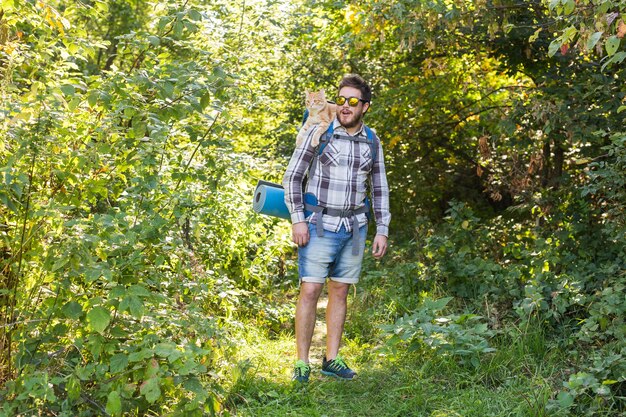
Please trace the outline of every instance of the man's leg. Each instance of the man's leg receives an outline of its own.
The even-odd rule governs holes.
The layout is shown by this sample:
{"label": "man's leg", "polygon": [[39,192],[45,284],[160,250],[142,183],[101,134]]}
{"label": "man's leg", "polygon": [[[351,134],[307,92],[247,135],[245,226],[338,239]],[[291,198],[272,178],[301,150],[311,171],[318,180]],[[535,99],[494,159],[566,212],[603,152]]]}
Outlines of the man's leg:
{"label": "man's leg", "polygon": [[296,309],[295,323],[296,337],[296,346],[298,359],[303,361],[309,364],[309,352],[314,331],[316,319],[317,302],[323,288],[323,284],[319,283],[302,282],[300,288],[300,293]]}
{"label": "man's leg", "polygon": [[337,357],[338,352],[342,336],[346,317],[347,305],[347,296],[350,284],[342,283],[330,280],[328,281],[328,302],[326,312],[327,331],[326,350],[326,359],[329,361]]}

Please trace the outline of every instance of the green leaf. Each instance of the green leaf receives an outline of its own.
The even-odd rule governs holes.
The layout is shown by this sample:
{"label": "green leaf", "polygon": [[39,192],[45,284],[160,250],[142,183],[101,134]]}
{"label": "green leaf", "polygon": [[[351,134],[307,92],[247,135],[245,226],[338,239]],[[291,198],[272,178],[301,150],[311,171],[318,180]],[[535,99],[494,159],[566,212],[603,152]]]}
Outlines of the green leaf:
{"label": "green leaf", "polygon": [[134,352],[129,355],[129,362],[138,362],[143,360],[149,357],[153,356],[153,350],[145,348],[137,352]]}
{"label": "green leaf", "polygon": [[184,29],[184,24],[179,20],[177,20],[173,27],[173,31],[175,36],[179,38],[182,34]]}
{"label": "green leaf", "polygon": [[57,271],[68,263],[70,259],[68,256],[63,256],[56,260],[51,269],[53,271]]}
{"label": "green leaf", "polygon": [[69,84],[68,84],[61,86],[60,89],[63,93],[63,94],[67,96],[71,96],[75,95],[75,87]]}
{"label": "green leaf", "polygon": [[564,14],[567,15],[571,14],[574,11],[576,4],[574,0],[566,0],[564,4]]}
{"label": "green leaf", "polygon": [[191,377],[183,382],[183,387],[187,390],[199,395],[205,392],[207,390],[206,389],[199,380],[195,377]]}
{"label": "green leaf", "polygon": [[112,416],[122,416],[122,406],[121,399],[120,395],[118,391],[113,391],[109,393],[107,398],[106,411],[108,413]]}
{"label": "green leaf", "polygon": [[9,196],[2,192],[0,192],[0,201],[4,203],[6,207],[7,207],[12,211],[17,214],[18,213],[18,209],[17,207]]}
{"label": "green leaf", "polygon": [[148,41],[154,46],[158,46],[160,43],[160,38],[156,36],[152,35],[150,36],[148,36]]}
{"label": "green leaf", "polygon": [[207,92],[201,97],[200,102],[202,109],[206,108],[210,103],[211,95]]}
{"label": "green leaf", "polygon": [[87,99],[87,101],[90,107],[95,107],[98,101],[99,97],[99,92],[97,91],[91,91],[88,96]]}
{"label": "green leaf", "polygon": [[622,62],[626,57],[626,51],[620,51],[614,55],[608,60],[605,62],[601,68],[602,72],[608,66],[612,65],[613,64],[618,64]]}
{"label": "green leaf", "polygon": [[539,35],[543,29],[543,28],[540,27],[540,28],[536,30],[533,34],[533,35],[530,36],[529,41],[530,42],[532,43],[536,41],[537,40]]}
{"label": "green leaf", "polygon": [[129,304],[130,312],[132,316],[138,319],[141,319],[144,313],[144,309],[143,302],[139,297],[135,296],[130,296]]}
{"label": "green leaf", "polygon": [[160,368],[158,361],[154,358],[152,358],[149,362],[147,368],[146,366],[145,378],[149,378],[149,379],[153,378],[157,376]]}
{"label": "green leaf", "polygon": [[102,351],[104,343],[104,338],[99,334],[91,334],[88,338],[87,346],[89,350],[92,354],[96,360],[98,360]]}
{"label": "green leaf", "polygon": [[168,356],[175,351],[176,351],[176,346],[174,343],[168,342],[161,342],[156,345],[154,350],[157,355],[162,357],[166,357]]}
{"label": "green leaf", "polygon": [[571,42],[574,38],[578,32],[578,30],[576,26],[570,26],[563,31],[562,41],[561,44]]}
{"label": "green leaf", "polygon": [[80,396],[81,390],[81,386],[80,381],[78,377],[74,375],[72,375],[69,379],[66,386],[66,391],[70,400],[77,400]]}
{"label": "green leaf", "polygon": [[614,35],[610,37],[606,40],[605,47],[608,55],[610,56],[614,55],[617,51],[620,45],[620,39],[616,36]]}
{"label": "green leaf", "polygon": [[549,5],[549,10],[551,11],[553,10],[560,4],[561,0],[550,0]]}
{"label": "green leaf", "polygon": [[199,21],[202,20],[202,17],[201,13],[196,10],[192,9],[189,9],[187,13],[190,19],[195,21]]}
{"label": "green leaf", "polygon": [[589,50],[593,49],[599,40],[602,36],[604,32],[600,31],[601,32],[596,32],[589,37],[586,44],[586,48]]}
{"label": "green leaf", "polygon": [[99,306],[95,306],[87,315],[87,320],[91,328],[101,334],[102,334],[109,324],[111,320],[110,314],[108,310]]}
{"label": "green leaf", "polygon": [[72,112],[77,108],[81,101],[78,97],[74,97],[68,104],[68,109]]}
{"label": "green leaf", "polygon": [[75,301],[70,301],[63,306],[62,311],[65,316],[71,319],[79,319],[83,312],[82,307],[80,304]]}
{"label": "green leaf", "polygon": [[151,293],[146,287],[142,285],[134,284],[128,288],[128,294],[143,297],[148,297],[152,294]]}
{"label": "green leaf", "polygon": [[123,371],[128,365],[128,356],[123,353],[117,353],[111,357],[110,361],[110,365],[109,365],[111,373],[117,373]]}
{"label": "green leaf", "polygon": [[568,408],[572,406],[574,402],[574,398],[569,392],[561,391],[557,396],[557,400],[559,404],[562,408]]}
{"label": "green leaf", "polygon": [[151,404],[157,401],[161,395],[161,391],[159,386],[158,377],[150,378],[142,383],[140,389],[140,393],[145,396],[146,400]]}
{"label": "green leaf", "polygon": [[431,311],[439,311],[445,308],[445,306],[454,298],[450,297],[445,297],[437,300],[433,300],[429,299],[424,300],[424,308]]}
{"label": "green leaf", "polygon": [[14,7],[14,0],[2,0],[2,1],[0,4],[1,8],[7,11],[11,11]]}
{"label": "green leaf", "polygon": [[549,57],[553,57],[560,48],[561,46],[561,40],[559,39],[554,39],[550,44],[548,50],[548,55]]}

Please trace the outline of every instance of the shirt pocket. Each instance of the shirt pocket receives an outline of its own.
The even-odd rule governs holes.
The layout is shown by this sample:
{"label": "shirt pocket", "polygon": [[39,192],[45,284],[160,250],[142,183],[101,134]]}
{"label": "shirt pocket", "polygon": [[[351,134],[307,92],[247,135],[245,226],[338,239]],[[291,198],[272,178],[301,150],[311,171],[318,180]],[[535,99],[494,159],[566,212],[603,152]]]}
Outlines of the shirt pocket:
{"label": "shirt pocket", "polygon": [[334,144],[330,143],[325,146],[325,147],[322,153],[319,157],[321,163],[326,166],[338,166],[340,161],[339,160],[340,155],[339,154],[339,150]]}
{"label": "shirt pocket", "polygon": [[373,163],[373,158],[370,146],[368,144],[360,143],[359,150],[359,170],[368,172],[371,170]]}

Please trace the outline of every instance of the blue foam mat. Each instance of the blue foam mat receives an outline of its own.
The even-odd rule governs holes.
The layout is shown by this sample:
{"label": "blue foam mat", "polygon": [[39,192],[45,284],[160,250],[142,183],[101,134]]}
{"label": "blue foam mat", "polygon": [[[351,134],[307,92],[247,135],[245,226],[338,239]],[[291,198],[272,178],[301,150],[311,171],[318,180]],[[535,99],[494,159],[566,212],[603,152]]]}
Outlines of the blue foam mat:
{"label": "blue foam mat", "polygon": [[[261,180],[260,179],[254,191],[253,204],[253,210],[258,213],[290,220],[291,218],[289,211],[284,200],[284,190],[282,185]],[[305,200],[308,204],[317,205],[317,200],[315,196],[309,193],[305,194]],[[311,212],[305,211],[305,216],[311,215]]]}

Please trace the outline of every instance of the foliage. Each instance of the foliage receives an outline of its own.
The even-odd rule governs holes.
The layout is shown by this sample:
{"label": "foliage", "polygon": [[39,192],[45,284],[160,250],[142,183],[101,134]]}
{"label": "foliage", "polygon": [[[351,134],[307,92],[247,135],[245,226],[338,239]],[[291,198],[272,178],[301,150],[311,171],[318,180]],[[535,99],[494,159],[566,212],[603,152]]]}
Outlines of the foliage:
{"label": "foliage", "polygon": [[[625,249],[622,241],[614,240],[612,227],[591,234],[586,225],[593,219],[594,213],[590,205],[562,207],[541,219],[545,222],[541,228],[519,222],[510,227],[504,219],[493,219],[488,222],[481,221],[466,205],[456,203],[451,205],[446,222],[436,231],[420,229],[421,235],[414,240],[423,243],[423,253],[417,256],[417,273],[427,281],[419,285],[423,288],[445,287],[449,293],[461,297],[468,306],[488,318],[492,329],[506,329],[513,320],[528,324],[538,321],[550,328],[555,336],[553,342],[569,346],[575,359],[577,353],[595,345],[596,356],[581,361],[579,365],[597,384],[594,393],[614,398],[623,379],[624,325],[623,318],[626,307],[623,296],[624,282]],[[576,396],[588,392],[581,387],[567,391],[572,405]],[[396,325],[398,330],[409,337],[414,333],[405,331],[406,318]],[[423,307],[412,307],[410,314],[417,314]],[[585,400],[581,397],[579,406],[584,409]],[[410,328],[414,329],[417,325],[409,321]]]}
{"label": "foliage", "polygon": [[[0,306],[3,312],[2,379],[6,379],[0,415],[16,415],[35,408],[59,415],[116,415],[154,412],[193,415],[217,413],[221,406],[221,364],[231,356],[234,345],[229,329],[241,319],[267,307],[242,302],[244,294],[279,267],[285,241],[275,242],[272,251],[257,258],[255,254],[265,252],[264,237],[274,225],[256,220],[247,205],[254,161],[232,154],[228,102],[236,98],[232,63],[218,59],[213,29],[218,26],[222,3],[205,10],[198,4],[174,2],[142,5],[118,0],[67,5],[3,1],[3,29],[9,36],[3,47],[3,70],[11,73],[2,86],[2,192],[3,281]],[[204,49],[207,37],[215,47]],[[268,317],[264,323],[283,319]]]}
{"label": "foliage", "polygon": [[420,306],[410,315],[403,316],[393,325],[385,327],[386,332],[392,336],[387,343],[393,346],[404,340],[410,344],[409,351],[430,349],[442,354],[449,354],[459,358],[460,362],[478,367],[480,354],[495,351],[489,345],[487,340],[493,333],[488,327],[487,323],[480,323],[481,317],[474,314],[450,315],[440,315],[441,312],[452,299],[451,297],[434,300],[428,298],[424,299]]}
{"label": "foliage", "polygon": [[626,35],[625,5],[619,1],[608,1],[598,2],[586,1],[576,2],[572,0],[548,0],[544,1],[552,14],[558,17],[560,31],[558,36],[551,42],[548,55],[552,56],[559,52],[565,56],[571,48],[589,55],[595,55],[601,57],[604,62],[602,68],[620,64],[626,57],[626,51],[621,50],[623,46],[622,38]]}
{"label": "foliage", "polygon": [[[431,362],[474,382],[510,387],[513,376],[528,372],[527,349],[544,358],[554,348],[560,357],[538,392],[521,391],[534,398],[518,408],[521,414],[607,413],[623,407],[625,283],[624,130],[623,1],[361,1],[357,2],[258,0],[244,2],[95,0],[88,1],[0,1],[0,236],[0,271],[0,414],[13,415],[35,409],[57,415],[226,414],[241,405],[241,394],[264,411],[285,391],[284,386],[255,380],[253,367],[238,354],[252,326],[278,341],[290,330],[296,277],[295,254],[289,243],[289,224],[251,214],[248,201],[255,179],[280,180],[302,112],[302,90],[323,87],[332,92],[342,72],[358,72],[372,82],[374,97],[367,121],[382,138],[392,195],[392,251],[382,263],[366,260],[362,292],[345,330],[351,345],[373,346],[381,340],[380,324],[408,339],[387,360],[396,363],[409,345],[430,358],[443,351],[441,362]],[[411,372],[399,368],[403,389],[417,399]],[[454,410],[484,415],[490,411],[460,400]],[[428,394],[437,399],[440,386],[434,372],[426,375]],[[518,369],[502,348],[508,342],[517,347]],[[442,411],[415,401],[406,402],[427,414]],[[289,402],[314,402],[309,396],[286,393]],[[376,361],[370,351],[360,357],[363,364]],[[443,316],[435,303],[450,299]],[[371,375],[370,383],[390,374]]]}

